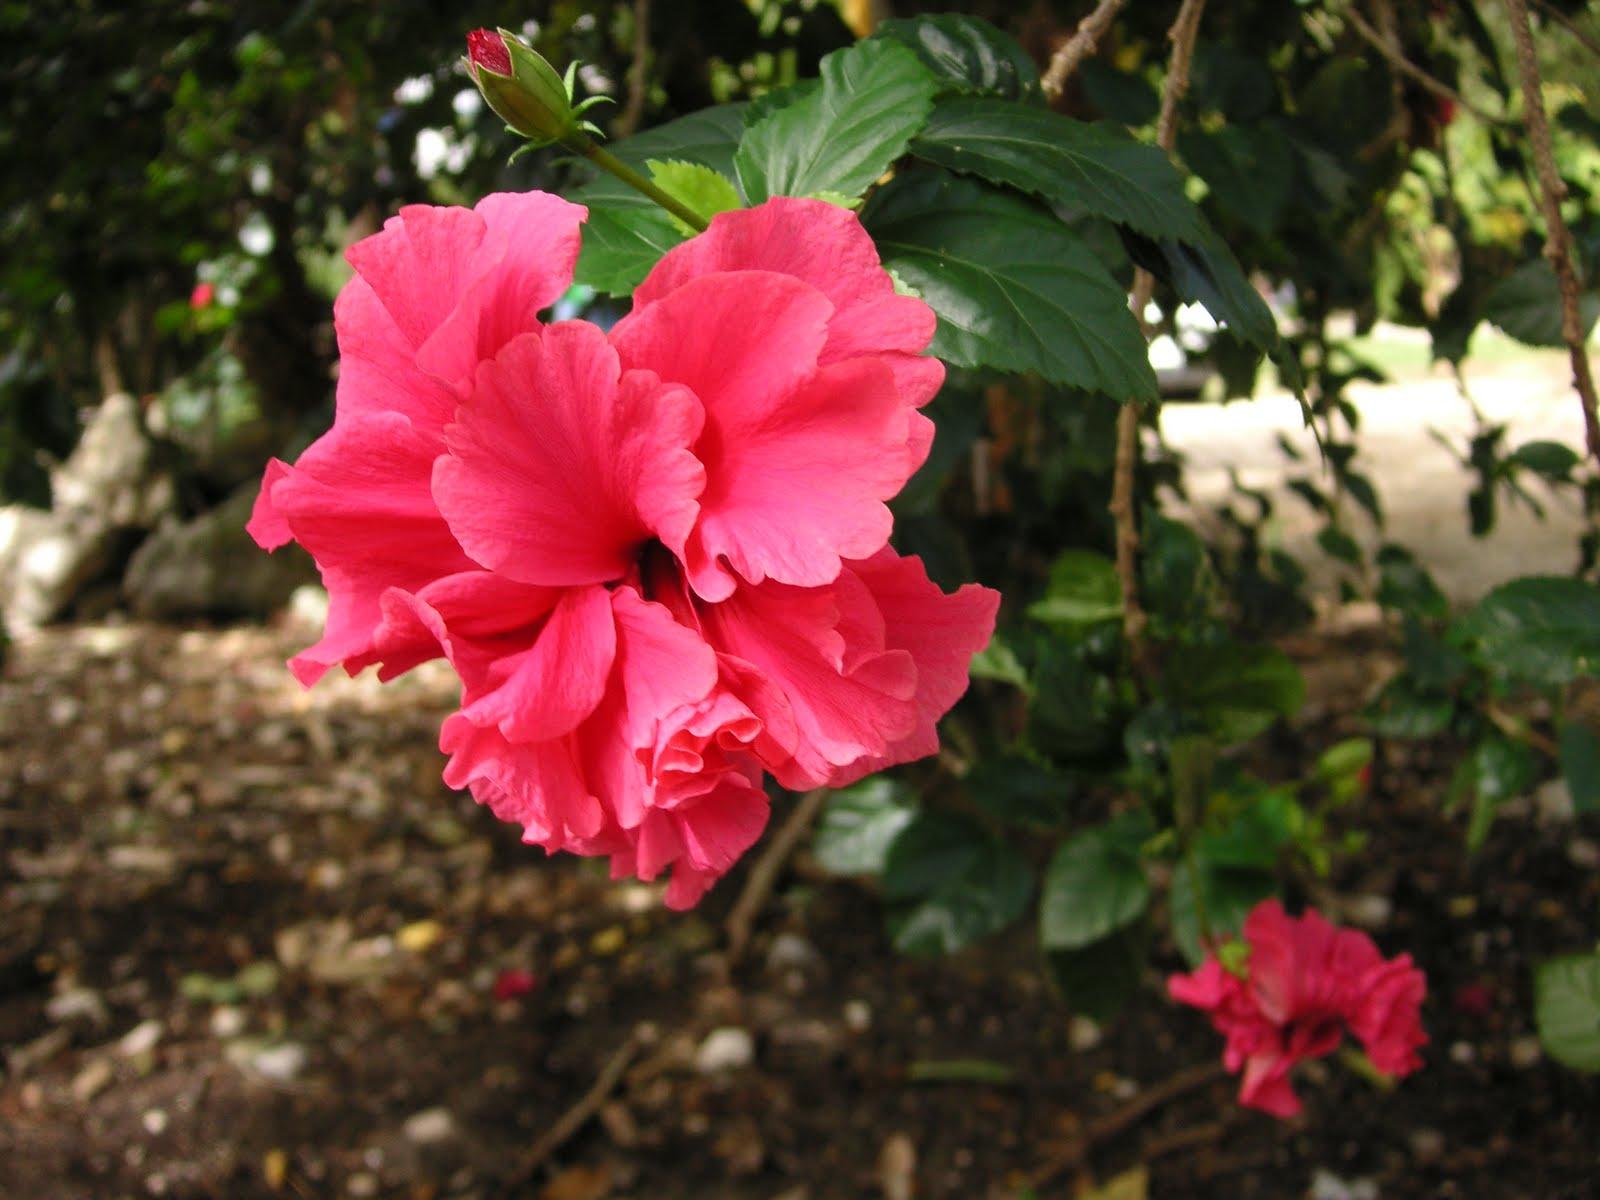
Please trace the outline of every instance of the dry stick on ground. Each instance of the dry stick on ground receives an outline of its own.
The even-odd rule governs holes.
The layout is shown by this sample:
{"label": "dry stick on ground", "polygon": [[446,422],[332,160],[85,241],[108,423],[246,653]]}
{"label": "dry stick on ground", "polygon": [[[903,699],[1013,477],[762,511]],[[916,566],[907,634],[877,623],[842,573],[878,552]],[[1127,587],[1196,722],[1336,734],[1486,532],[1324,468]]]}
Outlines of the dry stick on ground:
{"label": "dry stick on ground", "polygon": [[1460,92],[1432,76],[1409,60],[1358,13],[1353,5],[1344,10],[1343,17],[1354,31],[1396,69],[1416,82],[1426,90],[1442,98],[1448,99],[1487,124],[1495,125],[1507,123],[1507,118],[1493,115],[1465,98]]}
{"label": "dry stick on ground", "polygon": [[1579,297],[1579,283],[1573,263],[1571,237],[1561,213],[1561,203],[1568,191],[1554,160],[1550,130],[1542,96],[1540,73],[1525,0],[1505,0],[1511,21],[1524,105],[1524,116],[1532,146],[1533,157],[1540,188],[1540,199],[1547,226],[1545,255],[1554,270],[1560,291],[1562,315],[1561,330],[1571,358],[1574,386],[1581,400],[1588,453],[1600,464],[1600,401],[1586,347]]}
{"label": "dry stick on ground", "polygon": [[[1139,539],[1135,509],[1135,484],[1139,458],[1139,408],[1136,402],[1126,402],[1119,411],[1112,496],[1109,509],[1115,523],[1116,563],[1123,606],[1123,631],[1135,668],[1142,672],[1147,661],[1144,638],[1147,619],[1139,599],[1138,584]],[[1172,47],[1157,127],[1157,141],[1164,152],[1171,154],[1175,143],[1178,105],[1186,89],[1205,0],[1185,0],[1168,34]],[[1136,319],[1144,326],[1144,313],[1152,297],[1155,281],[1152,273],[1140,267],[1135,274],[1130,303]]]}
{"label": "dry stick on ground", "polygon": [[780,829],[751,869],[744,888],[725,922],[730,959],[737,959],[747,946],[755,923],[785,864],[810,826],[815,821],[827,796],[827,789],[817,789],[802,796]]}
{"label": "dry stick on ground", "polygon": [[1101,0],[1096,8],[1085,16],[1069,39],[1056,49],[1051,58],[1040,84],[1047,98],[1054,99],[1062,93],[1068,80],[1084,59],[1095,51],[1098,41],[1127,0]]}
{"label": "dry stick on ground", "polygon": [[1066,1171],[1082,1165],[1090,1152],[1097,1146],[1125,1132],[1152,1111],[1192,1091],[1198,1090],[1226,1078],[1227,1072],[1220,1063],[1205,1063],[1183,1069],[1161,1082],[1141,1092],[1121,1108],[1092,1123],[1066,1148],[1053,1156],[1030,1175],[1027,1181],[1029,1187],[1037,1191]]}
{"label": "dry stick on ground", "polygon": [[604,1065],[589,1089],[530,1149],[516,1170],[505,1182],[502,1191],[507,1196],[520,1195],[523,1188],[543,1163],[594,1117],[617,1086],[642,1047],[642,1042],[636,1031],[630,1035]]}

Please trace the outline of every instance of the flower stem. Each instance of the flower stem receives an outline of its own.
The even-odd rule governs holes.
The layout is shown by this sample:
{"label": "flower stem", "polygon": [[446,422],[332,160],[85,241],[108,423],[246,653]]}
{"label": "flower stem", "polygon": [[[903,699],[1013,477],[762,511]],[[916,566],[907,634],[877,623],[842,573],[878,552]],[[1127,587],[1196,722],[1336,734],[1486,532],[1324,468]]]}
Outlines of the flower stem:
{"label": "flower stem", "polygon": [[568,148],[635,189],[697,231],[704,231],[708,224],[706,219],[606,150],[585,134],[577,133],[566,144]]}

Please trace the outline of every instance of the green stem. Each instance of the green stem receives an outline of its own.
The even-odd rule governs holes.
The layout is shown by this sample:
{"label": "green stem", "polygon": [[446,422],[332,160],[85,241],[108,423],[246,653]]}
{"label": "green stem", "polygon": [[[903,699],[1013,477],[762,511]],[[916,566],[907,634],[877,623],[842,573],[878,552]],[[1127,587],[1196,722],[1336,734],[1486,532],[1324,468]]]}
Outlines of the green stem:
{"label": "green stem", "polygon": [[705,218],[609,152],[584,134],[575,133],[571,141],[564,143],[570,149],[640,192],[697,231],[704,231],[709,223]]}

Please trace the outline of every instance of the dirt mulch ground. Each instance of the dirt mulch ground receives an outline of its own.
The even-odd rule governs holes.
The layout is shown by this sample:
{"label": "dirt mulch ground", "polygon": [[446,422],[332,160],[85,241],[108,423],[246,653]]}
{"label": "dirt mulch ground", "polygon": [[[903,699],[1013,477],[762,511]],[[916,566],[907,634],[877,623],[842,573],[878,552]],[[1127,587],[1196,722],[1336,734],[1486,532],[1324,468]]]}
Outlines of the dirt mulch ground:
{"label": "dirt mulch ground", "polygon": [[[750,955],[730,967],[718,925],[737,880],[688,917],[662,912],[651,888],[609,885],[591,863],[551,862],[438,781],[437,722],[452,700],[448,678],[428,672],[385,688],[340,679],[301,695],[280,666],[295,641],[275,632],[108,628],[55,631],[15,648],[0,688],[0,1188],[7,1200],[125,1197],[533,1197],[542,1200],[847,1200],[854,1197],[1013,1198],[1041,1167],[1062,1163],[1038,1197],[1071,1197],[1116,1177],[1136,1197],[1143,1163],[1151,1196],[1600,1197],[1600,1085],[1543,1060],[1530,1027],[1530,964],[1592,943],[1600,894],[1596,823],[1576,826],[1533,805],[1504,821],[1475,861],[1438,805],[1452,760],[1444,747],[1384,760],[1369,803],[1375,850],[1316,898],[1368,923],[1387,952],[1411,949],[1430,975],[1428,1070],[1385,1093],[1333,1060],[1304,1069],[1305,1119],[1287,1125],[1235,1108],[1229,1081],[1201,1078],[1220,1046],[1198,1015],[1166,1005],[1153,972],[1143,1001],[1103,1031],[1073,1020],[1041,978],[1025,935],[944,964],[907,962],[888,953],[875,900],[856,885],[818,878],[803,858],[769,909]],[[1277,747],[1292,759],[1341,737],[1371,666],[1369,646],[1314,645],[1314,714]],[[598,1115],[519,1187],[506,1186],[525,1154],[631,1038],[641,1047]],[[970,1060],[954,1080],[926,1081],[927,1064]],[[1088,1130],[1095,1145],[1075,1166],[1065,1156]]]}

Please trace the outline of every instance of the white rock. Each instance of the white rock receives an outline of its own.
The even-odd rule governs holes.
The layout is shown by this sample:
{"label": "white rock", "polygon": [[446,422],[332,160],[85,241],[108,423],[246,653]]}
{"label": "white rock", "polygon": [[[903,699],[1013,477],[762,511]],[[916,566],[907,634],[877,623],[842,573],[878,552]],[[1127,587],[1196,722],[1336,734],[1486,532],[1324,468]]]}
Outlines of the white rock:
{"label": "white rock", "polygon": [[452,1139],[456,1133],[456,1124],[450,1111],[440,1106],[415,1113],[404,1122],[403,1131],[408,1140],[420,1145],[436,1144]]}
{"label": "white rock", "polygon": [[153,1137],[159,1136],[166,1131],[170,1123],[170,1116],[164,1109],[152,1108],[142,1114],[141,1123],[147,1134]]}
{"label": "white rock", "polygon": [[103,1026],[109,1023],[110,1015],[106,1005],[99,993],[89,988],[79,987],[67,989],[53,996],[46,1005],[46,1016],[57,1024],[80,1020],[95,1026]]}
{"label": "white rock", "polygon": [[305,1068],[309,1057],[305,1048],[299,1044],[287,1042],[258,1051],[251,1059],[250,1066],[258,1074],[274,1082],[285,1083],[293,1081]]}
{"label": "white rock", "polygon": [[1102,1033],[1098,1023],[1081,1016],[1073,1016],[1070,1021],[1068,1031],[1069,1043],[1074,1050],[1082,1052],[1094,1049],[1102,1039]]}
{"label": "white rock", "polygon": [[864,1001],[857,999],[846,1002],[843,1009],[843,1017],[846,1028],[852,1032],[858,1034],[866,1032],[871,1026],[872,1020],[872,1012],[870,1006]]}
{"label": "white rock", "polygon": [[775,937],[768,952],[766,962],[768,970],[777,973],[790,970],[807,970],[820,962],[820,956],[811,943],[799,935],[791,932],[783,932]]}
{"label": "white rock", "polygon": [[713,1074],[746,1068],[754,1061],[755,1049],[753,1036],[747,1030],[736,1027],[721,1027],[710,1032],[695,1053],[695,1069],[702,1074]]}
{"label": "white rock", "polygon": [[1535,1036],[1529,1035],[1515,1038],[1508,1047],[1508,1058],[1513,1066],[1520,1069],[1527,1069],[1538,1065],[1544,1055],[1540,1040]]}
{"label": "white rock", "polygon": [[132,1028],[117,1042],[117,1054],[130,1058],[139,1056],[153,1049],[160,1041],[164,1031],[160,1020],[149,1019]]}
{"label": "white rock", "polygon": [[245,1015],[238,1007],[223,1005],[214,1009],[211,1016],[210,1025],[212,1034],[220,1040],[226,1040],[239,1036],[244,1030],[246,1023]]}
{"label": "white rock", "polygon": [[93,1059],[75,1075],[70,1086],[73,1097],[80,1104],[86,1104],[113,1082],[114,1071],[108,1060],[100,1056]]}

